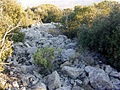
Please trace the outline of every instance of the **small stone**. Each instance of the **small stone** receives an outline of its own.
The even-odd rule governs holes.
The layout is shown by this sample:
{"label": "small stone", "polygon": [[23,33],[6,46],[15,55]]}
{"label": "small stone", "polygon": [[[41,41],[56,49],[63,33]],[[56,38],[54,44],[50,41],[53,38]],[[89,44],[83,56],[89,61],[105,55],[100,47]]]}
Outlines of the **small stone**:
{"label": "small stone", "polygon": [[61,87],[55,90],[71,90],[71,87],[69,86],[65,87]]}
{"label": "small stone", "polygon": [[10,73],[10,75],[13,75],[14,74],[11,70]]}
{"label": "small stone", "polygon": [[23,85],[26,86],[28,85],[26,81],[23,81]]}
{"label": "small stone", "polygon": [[92,71],[93,69],[94,71],[94,67],[88,66],[86,66],[85,69],[86,72],[88,73]]}
{"label": "small stone", "polygon": [[71,48],[75,48],[76,47],[76,43],[71,43],[69,44],[65,47]]}
{"label": "small stone", "polygon": [[110,76],[115,77],[120,79],[120,72],[114,71],[113,70],[110,74]]}
{"label": "small stone", "polygon": [[21,90],[28,90],[24,87],[22,87]]}
{"label": "small stone", "polygon": [[32,90],[47,90],[46,87],[47,86],[43,83],[39,82],[38,84],[32,87]]}
{"label": "small stone", "polygon": [[25,73],[33,73],[34,67],[35,66],[29,65],[31,66],[22,65],[21,68],[22,72]]}
{"label": "small stone", "polygon": [[37,47],[30,47],[28,48],[27,49],[27,53],[32,54],[33,54],[37,51]]}
{"label": "small stone", "polygon": [[84,77],[84,82],[82,82],[86,85],[88,85],[90,81],[88,77],[86,77],[85,79]]}
{"label": "small stone", "polygon": [[14,80],[13,85],[14,87],[19,88],[19,86],[16,80],[15,82]]}
{"label": "small stone", "polygon": [[63,50],[61,53],[62,57],[62,61],[66,61],[72,59],[70,58],[75,58],[76,54],[76,51],[73,49],[66,49],[68,50]]}
{"label": "small stone", "polygon": [[77,79],[78,80],[75,80],[76,83],[79,87],[82,83],[82,81]]}
{"label": "small stone", "polygon": [[106,65],[105,68],[105,72],[108,74],[110,74],[112,71],[113,70],[111,66],[110,65]]}
{"label": "small stone", "polygon": [[84,70],[79,68],[74,67],[64,66],[62,69],[63,73],[64,72],[69,76],[74,79],[76,79],[78,76],[82,74]]}
{"label": "small stone", "polygon": [[84,90],[84,89],[78,86],[76,86],[71,89],[73,90]]}
{"label": "small stone", "polygon": [[60,66],[61,68],[65,66],[68,66],[73,65],[68,61],[67,61]]}
{"label": "small stone", "polygon": [[74,85],[75,83],[75,81],[71,79],[71,84]]}
{"label": "small stone", "polygon": [[120,90],[120,80],[116,78],[111,77],[111,81],[113,84],[113,89],[116,90]]}

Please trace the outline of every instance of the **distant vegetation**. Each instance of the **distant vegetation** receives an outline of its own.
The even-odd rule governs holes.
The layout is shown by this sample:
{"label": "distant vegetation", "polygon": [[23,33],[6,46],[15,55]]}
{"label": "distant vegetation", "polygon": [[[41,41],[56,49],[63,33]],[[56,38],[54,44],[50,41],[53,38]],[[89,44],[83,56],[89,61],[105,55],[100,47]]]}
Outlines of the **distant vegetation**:
{"label": "distant vegetation", "polygon": [[63,34],[67,35],[68,37],[72,38],[77,36],[78,29],[82,26],[84,25],[86,26],[90,26],[88,27],[92,26],[94,19],[99,17],[100,16],[105,16],[105,17],[109,15],[109,14],[112,10],[113,7],[117,5],[115,4],[118,4],[118,2],[107,1],[103,1],[103,2],[96,4],[95,4],[91,6],[76,6],[75,5],[74,10],[68,9],[65,10],[65,14],[63,14],[63,16],[60,21],[61,21],[62,27],[61,27]]}
{"label": "distant vegetation", "polygon": [[29,8],[29,7],[25,10],[27,13],[29,18],[33,20],[35,20],[39,22],[49,23],[52,22],[58,22],[62,16],[62,10],[57,7],[57,6],[50,4],[43,4],[37,7],[35,7]]}

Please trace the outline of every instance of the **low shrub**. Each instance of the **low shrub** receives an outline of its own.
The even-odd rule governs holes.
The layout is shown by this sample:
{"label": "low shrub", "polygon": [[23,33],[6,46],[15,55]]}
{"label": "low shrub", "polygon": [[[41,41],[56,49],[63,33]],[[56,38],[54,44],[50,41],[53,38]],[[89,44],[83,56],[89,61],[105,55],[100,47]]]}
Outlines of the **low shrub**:
{"label": "low shrub", "polygon": [[55,47],[51,46],[53,47],[47,48],[49,47],[44,47],[40,49],[37,50],[33,56],[34,60],[34,63],[38,65],[40,68],[42,72],[40,73],[43,73],[47,75],[49,73],[53,70],[54,65],[54,61],[57,56],[61,54],[62,50],[63,49],[58,48],[56,53],[55,51]]}
{"label": "low shrub", "polygon": [[48,48],[49,47],[45,47],[41,49],[38,49],[36,53],[33,55],[34,61],[34,63],[41,67],[42,70],[48,69],[51,70],[53,66],[53,61],[55,57],[55,53],[53,52],[55,52],[55,48],[54,47]]}
{"label": "low shrub", "polygon": [[14,43],[17,42],[24,42],[25,38],[25,33],[23,32],[21,32],[20,28],[17,28],[17,29],[11,32],[9,36],[9,40],[10,38]]}

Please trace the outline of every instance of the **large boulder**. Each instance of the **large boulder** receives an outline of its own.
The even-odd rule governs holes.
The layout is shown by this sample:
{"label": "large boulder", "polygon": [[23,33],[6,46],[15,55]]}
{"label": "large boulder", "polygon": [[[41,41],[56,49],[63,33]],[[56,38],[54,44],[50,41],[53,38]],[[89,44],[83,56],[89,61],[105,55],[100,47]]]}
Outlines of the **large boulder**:
{"label": "large boulder", "polygon": [[93,88],[103,90],[108,89],[112,89],[113,87],[113,86],[107,73],[105,73],[105,71],[99,68],[88,66],[86,66],[85,69],[86,72],[89,73],[89,77],[90,83],[91,84]]}
{"label": "large boulder", "polygon": [[49,90],[53,90],[61,87],[61,83],[59,73],[58,75],[57,71],[54,71],[53,73],[45,77],[45,82],[49,89]]}
{"label": "large boulder", "polygon": [[62,69],[63,73],[64,72],[69,76],[74,79],[75,79],[80,75],[82,74],[84,70],[79,68],[67,66],[64,66]]}

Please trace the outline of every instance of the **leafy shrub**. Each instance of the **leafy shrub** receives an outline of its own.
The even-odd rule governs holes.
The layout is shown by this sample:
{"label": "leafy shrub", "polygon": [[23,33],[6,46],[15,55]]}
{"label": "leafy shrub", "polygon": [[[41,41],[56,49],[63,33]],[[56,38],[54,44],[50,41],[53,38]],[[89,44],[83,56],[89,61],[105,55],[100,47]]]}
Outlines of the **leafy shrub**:
{"label": "leafy shrub", "polygon": [[20,28],[17,28],[17,29],[11,32],[9,36],[9,40],[10,38],[14,43],[17,42],[24,42],[25,38],[25,33],[20,31]]}
{"label": "leafy shrub", "polygon": [[33,57],[35,61],[34,60],[35,64],[36,64],[42,68],[44,71],[44,69],[48,69],[51,70],[53,66],[53,61],[55,57],[55,53],[53,52],[55,52],[55,48],[54,47],[48,48],[49,47],[45,47],[41,49],[36,50],[38,51],[33,55]]}
{"label": "leafy shrub", "polygon": [[53,69],[54,65],[54,60],[57,56],[61,54],[62,50],[63,49],[58,48],[57,51],[58,52],[55,52],[55,48],[52,46],[51,48],[45,47],[42,48],[37,50],[33,56],[34,60],[34,63],[38,65],[41,69],[42,73],[47,74],[51,72],[54,68]]}
{"label": "leafy shrub", "polygon": [[[19,23],[17,22],[21,22],[20,21],[19,17],[20,15],[17,16],[17,15],[19,13],[20,14],[19,10],[17,10],[19,7],[20,6],[16,7],[17,6],[14,1],[15,0],[1,0],[0,3],[0,73],[4,70],[2,66],[3,64],[7,64],[8,63],[3,63],[3,60],[5,60],[12,55],[12,41],[9,40],[8,34],[12,33],[10,32],[12,31],[18,27],[19,27]],[[3,90],[5,89],[5,87],[1,85],[1,81],[0,83],[0,89],[3,88]],[[18,12],[18,13],[17,12],[13,12],[15,11],[19,11]],[[2,78],[1,75],[0,78]]]}
{"label": "leafy shrub", "polygon": [[36,7],[32,7],[31,10],[32,10],[31,12],[28,8],[27,11],[29,14],[29,16],[32,16],[34,13],[34,20],[36,20],[40,22],[43,21],[44,23],[57,22],[59,21],[62,16],[62,10],[60,10],[57,6],[50,4],[43,4],[41,5]]}
{"label": "leafy shrub", "polygon": [[91,6],[76,6],[75,5],[74,10],[72,10],[68,9],[68,13],[63,16],[60,21],[62,25],[62,27],[60,28],[63,33],[64,34],[71,38],[76,37],[77,35],[78,30],[80,29],[77,29],[83,27],[80,25],[85,25],[92,26],[93,24],[94,19],[99,16],[101,15],[105,16],[105,17],[109,15],[110,11],[112,11],[112,8],[119,2],[111,1],[102,1],[104,2],[97,3]]}
{"label": "leafy shrub", "polygon": [[120,70],[120,42],[120,5],[116,5],[116,7],[114,7],[112,11],[108,17],[104,17],[102,16],[98,18],[95,21],[94,19],[93,25],[92,27],[88,27],[84,26],[79,30],[78,37],[78,42],[84,47],[89,47],[91,50],[96,51],[102,54],[107,58],[110,59],[107,62],[115,67],[119,70]]}

